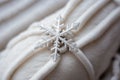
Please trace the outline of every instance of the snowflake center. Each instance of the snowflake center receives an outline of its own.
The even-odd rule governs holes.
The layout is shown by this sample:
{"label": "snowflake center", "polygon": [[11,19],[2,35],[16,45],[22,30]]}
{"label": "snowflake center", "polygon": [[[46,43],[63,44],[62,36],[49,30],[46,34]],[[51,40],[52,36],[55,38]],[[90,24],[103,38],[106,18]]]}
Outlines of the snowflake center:
{"label": "snowflake center", "polygon": [[68,25],[65,25],[62,20],[60,16],[56,21],[56,23],[52,25],[50,29],[50,27],[46,27],[42,25],[39,27],[44,30],[47,37],[46,40],[44,38],[42,44],[41,42],[39,43],[38,44],[35,48],[36,49],[42,47],[51,47],[51,51],[53,52],[52,55],[54,61],[56,61],[58,55],[59,56],[61,54],[66,53],[64,52],[68,51],[71,46],[73,42],[73,40],[71,39],[73,36],[72,30],[76,30],[76,28],[80,25],[77,23],[72,24]]}

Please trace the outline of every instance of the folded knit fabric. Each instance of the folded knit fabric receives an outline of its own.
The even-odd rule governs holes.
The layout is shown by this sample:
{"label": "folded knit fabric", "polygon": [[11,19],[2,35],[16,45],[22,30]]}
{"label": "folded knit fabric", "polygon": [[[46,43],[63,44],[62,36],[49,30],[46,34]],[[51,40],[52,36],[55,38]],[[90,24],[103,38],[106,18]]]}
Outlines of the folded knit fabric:
{"label": "folded knit fabric", "polygon": [[0,80],[98,80],[102,73],[106,70],[110,63],[112,58],[113,58],[120,43],[119,30],[120,32],[120,7],[117,0],[72,0],[68,2],[68,3],[64,8],[53,14],[47,17],[41,21],[33,23],[28,29],[17,36],[11,40],[7,46],[7,47],[1,54],[0,65]]}
{"label": "folded knit fabric", "polygon": [[[57,10],[63,7],[67,2],[67,0],[44,0],[46,1],[42,0],[27,0],[23,1],[19,0],[21,1],[12,0],[8,1],[10,0],[1,0],[0,3],[0,31],[1,32],[0,37],[0,51],[4,49],[8,42],[10,40],[21,32],[25,30],[29,27],[29,25],[38,20],[40,20],[53,13]],[[48,9],[49,7],[49,11]],[[56,3],[58,4],[55,4]]]}

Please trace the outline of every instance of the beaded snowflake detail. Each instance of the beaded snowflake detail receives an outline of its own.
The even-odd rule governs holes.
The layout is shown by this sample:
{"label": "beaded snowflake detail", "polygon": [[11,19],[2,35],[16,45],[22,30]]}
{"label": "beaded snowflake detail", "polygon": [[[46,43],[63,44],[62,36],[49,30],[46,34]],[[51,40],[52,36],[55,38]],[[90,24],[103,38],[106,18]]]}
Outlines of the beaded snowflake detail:
{"label": "beaded snowflake detail", "polygon": [[41,41],[37,43],[34,49],[42,48],[47,47],[51,47],[51,51],[54,53],[51,54],[51,58],[52,57],[55,62],[57,58],[57,57],[61,55],[59,54],[65,53],[65,50],[66,52],[68,48],[69,51],[73,51],[77,52],[79,51],[79,47],[78,49],[75,44],[73,38],[72,40],[73,36],[74,36],[72,31],[74,30],[78,30],[77,29],[79,26],[79,24],[75,23],[69,24],[71,25],[65,25],[63,22],[62,24],[63,18],[60,16],[56,18],[56,24],[52,24],[54,25],[51,27],[45,27],[45,26],[41,24],[39,25],[40,29],[44,30],[44,32],[48,37],[49,35],[49,39],[47,38],[48,39],[43,39],[42,43]]}

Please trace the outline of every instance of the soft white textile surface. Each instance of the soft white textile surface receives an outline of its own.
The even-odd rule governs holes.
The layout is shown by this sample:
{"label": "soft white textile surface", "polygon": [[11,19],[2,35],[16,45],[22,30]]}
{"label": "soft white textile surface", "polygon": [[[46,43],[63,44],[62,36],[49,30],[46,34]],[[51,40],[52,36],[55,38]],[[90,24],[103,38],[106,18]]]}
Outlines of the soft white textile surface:
{"label": "soft white textile surface", "polygon": [[[111,61],[117,50],[120,43],[120,38],[119,34],[120,28],[120,16],[118,16],[118,19],[113,22],[110,26],[100,37],[95,40],[92,41],[88,44],[80,48],[91,62],[93,66],[94,67],[96,80],[99,80],[99,78],[103,72],[107,69]],[[63,56],[62,54],[62,59],[56,69],[50,74],[44,79],[46,80],[89,80],[89,76],[84,67],[78,59],[73,55],[69,52],[66,52]],[[11,78],[11,80],[27,80],[31,78],[49,59],[50,54],[51,52],[47,49],[43,49],[38,52],[34,53],[30,56],[28,55],[29,58],[18,67],[13,74]],[[24,40],[19,42],[14,46],[11,49],[7,48],[1,53],[0,68],[0,74],[0,79],[2,79],[6,72],[8,68],[12,66],[12,65],[17,59],[18,58],[24,55],[30,48],[34,43],[36,41],[42,38],[41,37],[36,35],[34,36],[30,36]],[[93,16],[84,26],[76,35],[75,41],[82,39],[80,38],[83,38],[95,29],[98,24],[100,23],[115,10],[120,7],[120,6],[115,3],[114,1],[110,1],[104,6],[95,14]],[[77,8],[75,8],[73,12],[69,16],[65,24],[69,24],[73,22],[85,14],[83,13],[85,12],[99,0],[85,0],[80,3]],[[48,26],[50,26],[53,22],[54,24],[54,19],[60,14],[61,14],[64,9],[64,8],[57,12],[47,17],[41,21],[40,22]],[[37,27],[31,26],[33,27],[29,27],[26,31],[35,30],[40,29]],[[97,27],[99,29],[100,27],[101,26]],[[14,37],[13,41],[15,39]]]}
{"label": "soft white textile surface", "polygon": [[23,31],[28,28],[29,25],[36,21],[40,20],[56,11],[61,8],[66,4],[68,0],[0,0],[0,49],[1,51],[5,47],[9,40],[16,36],[19,33]]}

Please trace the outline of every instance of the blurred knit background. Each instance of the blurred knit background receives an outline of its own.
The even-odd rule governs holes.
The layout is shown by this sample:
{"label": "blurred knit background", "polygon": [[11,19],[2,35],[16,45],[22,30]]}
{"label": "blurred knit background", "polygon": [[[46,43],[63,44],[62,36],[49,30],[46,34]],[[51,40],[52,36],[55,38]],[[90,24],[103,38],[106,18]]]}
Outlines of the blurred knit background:
{"label": "blurred knit background", "polygon": [[61,8],[66,4],[68,0],[0,0],[0,51],[4,49],[6,45],[9,41],[11,39],[21,32],[28,28],[30,24],[31,24],[36,21],[39,21],[49,15],[55,12]]}
{"label": "blurred knit background", "polygon": [[[60,9],[64,7],[65,5],[69,0],[0,0],[0,51],[2,51],[10,40],[21,32],[27,29],[30,25],[31,24],[34,22],[39,21],[44,18]],[[110,80],[110,79],[112,75],[112,63],[114,62],[111,62],[111,64],[108,70],[107,69],[103,75],[102,75],[100,80]],[[118,49],[119,54],[120,53],[120,49]]]}

